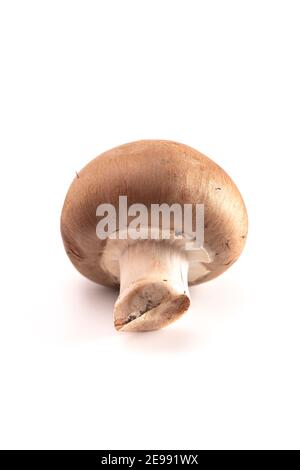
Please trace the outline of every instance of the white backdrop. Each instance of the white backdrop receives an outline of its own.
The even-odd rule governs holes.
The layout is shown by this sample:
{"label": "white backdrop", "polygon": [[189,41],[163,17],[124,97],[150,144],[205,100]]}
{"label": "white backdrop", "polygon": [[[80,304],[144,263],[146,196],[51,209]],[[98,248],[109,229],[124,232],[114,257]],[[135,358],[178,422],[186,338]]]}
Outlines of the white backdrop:
{"label": "white backdrop", "polygon": [[[1,448],[56,448],[145,449],[276,448],[299,448],[300,390],[299,367],[299,189],[300,125],[299,1],[201,1],[197,0],[167,1],[11,1],[0,2],[0,136],[1,248],[0,341],[0,444]],[[192,307],[186,316],[167,329],[147,334],[120,334],[113,329],[112,308],[117,294],[85,280],[72,266],[64,252],[59,229],[60,212],[66,192],[75,173],[97,154],[125,142],[150,138],[171,139],[191,145],[211,157],[231,175],[243,194],[249,213],[249,237],[243,256],[226,274],[211,282],[191,289]]]}

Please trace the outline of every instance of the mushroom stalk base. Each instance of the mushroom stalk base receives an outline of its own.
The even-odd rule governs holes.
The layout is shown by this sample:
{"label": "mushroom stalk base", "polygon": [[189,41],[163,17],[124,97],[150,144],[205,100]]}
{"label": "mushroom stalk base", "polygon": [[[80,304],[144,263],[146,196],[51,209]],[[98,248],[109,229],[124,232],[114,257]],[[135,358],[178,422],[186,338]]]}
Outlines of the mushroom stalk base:
{"label": "mushroom stalk base", "polygon": [[139,241],[127,248],[120,258],[120,294],[114,307],[114,323],[117,330],[124,331],[145,331],[154,330],[164,327],[176,320],[189,308],[190,302],[188,288],[188,262],[183,251],[178,249],[164,241]]}

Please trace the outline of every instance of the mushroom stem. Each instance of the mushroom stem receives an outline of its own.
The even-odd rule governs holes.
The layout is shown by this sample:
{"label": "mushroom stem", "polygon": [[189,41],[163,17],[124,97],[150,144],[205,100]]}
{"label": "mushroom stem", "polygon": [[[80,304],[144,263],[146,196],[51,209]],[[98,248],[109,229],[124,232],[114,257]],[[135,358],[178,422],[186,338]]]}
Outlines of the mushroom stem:
{"label": "mushroom stem", "polygon": [[188,309],[190,304],[188,285],[188,263],[184,251],[179,249],[164,241],[144,240],[128,246],[127,250],[120,256],[120,294],[114,307],[114,323],[117,330],[126,331],[145,331],[158,329],[174,321]]}

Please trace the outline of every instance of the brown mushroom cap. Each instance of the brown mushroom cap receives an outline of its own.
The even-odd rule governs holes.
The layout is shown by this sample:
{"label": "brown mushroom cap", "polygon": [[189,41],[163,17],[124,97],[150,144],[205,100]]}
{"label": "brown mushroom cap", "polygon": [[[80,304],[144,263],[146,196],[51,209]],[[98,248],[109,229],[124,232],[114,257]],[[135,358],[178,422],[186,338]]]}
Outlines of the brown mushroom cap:
{"label": "brown mushroom cap", "polygon": [[96,234],[96,226],[99,220],[95,212],[100,203],[109,203],[118,208],[119,196],[126,195],[128,199],[128,206],[135,203],[144,203],[148,208],[152,204],[204,204],[205,216],[205,231],[204,236],[205,244],[213,255],[210,263],[204,263],[207,272],[199,271],[199,277],[189,280],[189,284],[197,284],[215,278],[229,268],[238,258],[245,244],[247,233],[247,212],[242,198],[236,186],[226,172],[210,159],[191,147],[171,141],[159,140],[142,140],[117,147],[108,151],[97,157],[84,167],[74,179],[66,196],[61,217],[61,233],[66,251],[71,261],[81,274],[93,281],[103,285],[119,285],[118,276],[113,275],[105,270],[101,261],[107,242],[98,238]]}

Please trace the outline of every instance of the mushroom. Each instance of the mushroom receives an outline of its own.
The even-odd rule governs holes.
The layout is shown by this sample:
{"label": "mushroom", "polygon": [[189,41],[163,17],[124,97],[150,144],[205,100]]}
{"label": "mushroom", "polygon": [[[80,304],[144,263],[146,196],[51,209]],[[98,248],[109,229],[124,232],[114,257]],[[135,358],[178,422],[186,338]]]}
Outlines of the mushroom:
{"label": "mushroom", "polygon": [[[98,156],[77,173],[67,193],[61,216],[61,232],[66,252],[78,271],[92,281],[107,286],[120,286],[120,293],[114,308],[114,323],[117,330],[126,331],[144,331],[158,329],[171,323],[188,310],[190,303],[189,286],[211,280],[224,272],[237,260],[245,244],[247,233],[247,212],[242,198],[236,186],[226,172],[210,159],[189,146],[165,140],[143,140],[119,146]],[[169,229],[166,235],[161,216],[153,225],[151,208],[161,208],[163,204],[172,209]],[[189,206],[192,225],[187,231],[183,222],[179,231],[175,221],[175,210]],[[198,230],[196,216],[198,206],[204,209],[203,239],[201,244],[195,235]],[[116,225],[110,228],[108,218],[106,222],[107,236],[97,232],[100,222],[102,229],[110,208],[114,209],[111,219]],[[147,219],[136,216],[144,207],[148,210]],[[127,211],[120,207],[120,199],[126,197]],[[135,232],[129,229],[131,223],[138,228]],[[188,218],[184,212],[184,221]]]}

